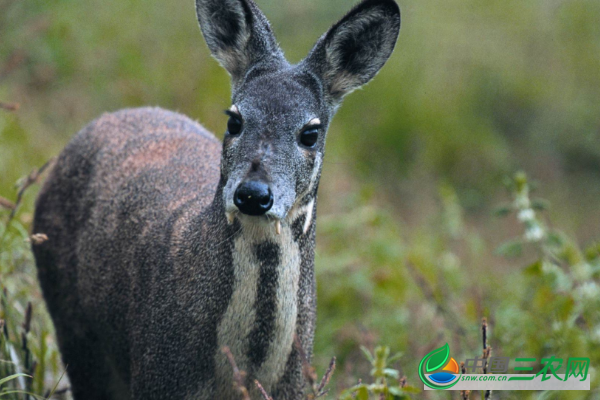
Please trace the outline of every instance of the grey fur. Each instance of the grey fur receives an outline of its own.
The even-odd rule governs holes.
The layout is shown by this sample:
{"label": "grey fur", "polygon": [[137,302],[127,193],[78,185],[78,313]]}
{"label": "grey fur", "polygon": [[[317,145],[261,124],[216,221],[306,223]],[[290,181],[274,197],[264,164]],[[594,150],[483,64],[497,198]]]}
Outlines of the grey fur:
{"label": "grey fur", "polygon": [[[156,108],[129,109],[101,116],[78,133],[61,153],[37,200],[33,233],[45,233],[50,240],[33,247],[41,286],[56,328],[58,340],[76,400],[237,399],[230,366],[220,350],[223,345],[230,347],[239,366],[260,382],[277,399],[301,399],[304,382],[299,354],[291,342],[297,334],[306,354],[311,355],[315,322],[314,257],[317,189],[321,171],[327,127],[343,95],[373,77],[391,53],[399,28],[399,10],[393,0],[363,1],[319,40],[307,58],[296,66],[286,63],[266,19],[251,0],[197,0],[198,17],[209,48],[232,76],[232,102],[244,123],[240,135],[226,134],[223,144],[198,124],[181,115]],[[261,218],[239,214],[232,200],[237,185],[251,178],[269,184],[275,205]],[[299,137],[305,124],[320,119],[319,139],[312,149],[300,144]],[[250,382],[252,398],[260,398]]]}

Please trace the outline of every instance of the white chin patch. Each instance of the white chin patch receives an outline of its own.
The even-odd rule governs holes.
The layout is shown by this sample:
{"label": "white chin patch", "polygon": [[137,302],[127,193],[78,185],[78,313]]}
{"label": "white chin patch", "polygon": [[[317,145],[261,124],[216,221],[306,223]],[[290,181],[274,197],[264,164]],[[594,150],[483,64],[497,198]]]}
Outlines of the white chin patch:
{"label": "white chin patch", "polygon": [[230,212],[226,212],[225,214],[227,221],[228,225],[230,225],[234,222],[235,216],[235,214],[238,212],[232,211],[228,211]]}

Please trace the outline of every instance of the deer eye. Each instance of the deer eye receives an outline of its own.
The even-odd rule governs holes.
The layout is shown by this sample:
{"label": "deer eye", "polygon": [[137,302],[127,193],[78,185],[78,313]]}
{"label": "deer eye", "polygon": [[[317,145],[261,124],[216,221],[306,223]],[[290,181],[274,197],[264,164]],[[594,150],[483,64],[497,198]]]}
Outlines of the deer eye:
{"label": "deer eye", "polygon": [[242,122],[238,117],[234,115],[230,115],[229,119],[227,123],[227,129],[228,133],[232,135],[236,135],[240,133],[242,128]]}
{"label": "deer eye", "polygon": [[319,130],[316,128],[309,128],[301,132],[300,136],[300,140],[301,144],[307,147],[313,147],[316,143],[318,139],[318,134]]}

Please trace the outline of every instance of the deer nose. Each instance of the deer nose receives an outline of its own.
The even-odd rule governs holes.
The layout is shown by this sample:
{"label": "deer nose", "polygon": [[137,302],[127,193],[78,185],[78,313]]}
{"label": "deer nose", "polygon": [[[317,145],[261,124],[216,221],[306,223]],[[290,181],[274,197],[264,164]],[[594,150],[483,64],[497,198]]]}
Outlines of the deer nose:
{"label": "deer nose", "polygon": [[236,190],[234,196],[234,203],[243,214],[254,216],[259,216],[265,214],[273,206],[273,195],[268,185],[264,183],[256,181],[248,181],[240,184]]}

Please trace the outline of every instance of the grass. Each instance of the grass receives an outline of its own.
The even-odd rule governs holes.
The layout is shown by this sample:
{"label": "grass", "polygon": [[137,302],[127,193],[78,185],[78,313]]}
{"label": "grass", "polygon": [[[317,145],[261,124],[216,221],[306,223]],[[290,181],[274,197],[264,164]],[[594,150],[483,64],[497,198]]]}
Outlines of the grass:
{"label": "grass", "polygon": [[[323,373],[331,387],[327,393],[317,378],[317,371],[307,363],[305,369],[311,398],[364,399],[374,398],[399,399],[420,396],[416,365],[424,354],[445,342],[449,342],[453,357],[462,360],[477,357],[489,358],[493,348],[494,355],[543,358],[552,355],[559,357],[584,356],[591,358],[592,392],[547,392],[544,398],[571,399],[593,399],[598,393],[599,377],[594,373],[600,362],[600,314],[600,245],[594,244],[583,250],[565,234],[553,228],[542,217],[548,202],[531,198],[529,181],[522,172],[505,182],[512,201],[497,208],[497,216],[513,219],[523,230],[494,250],[513,264],[520,258],[530,258],[523,266],[490,275],[489,271],[478,273],[471,268],[480,261],[479,255],[485,254],[475,232],[466,232],[456,197],[447,187],[439,192],[443,196],[437,229],[411,243],[404,240],[387,212],[369,205],[369,199],[348,200],[354,205],[346,216],[329,216],[320,222],[320,243],[317,261],[319,289],[319,315],[314,364],[318,367],[329,365],[325,358],[335,354],[339,370],[332,378],[333,366]],[[59,393],[65,396],[66,388],[58,386],[64,374],[48,316],[39,293],[29,242],[45,238],[28,236],[28,214],[14,213],[29,194],[26,189],[36,184],[39,174],[35,171],[21,181],[21,200],[2,200],[6,207],[0,224],[2,293],[0,348],[0,375],[4,380],[0,386],[0,397],[9,399],[48,398],[60,387]],[[485,315],[490,317],[482,324],[484,352],[479,354],[481,332],[477,320]],[[522,398],[537,398],[539,393],[523,393]],[[511,398],[507,393],[497,392],[493,398]],[[427,394],[428,398],[444,398],[444,394]],[[401,351],[390,358],[390,347]],[[462,398],[475,398],[475,394],[461,393]],[[232,368],[232,381],[241,382]],[[350,252],[347,243],[356,243]]]}

